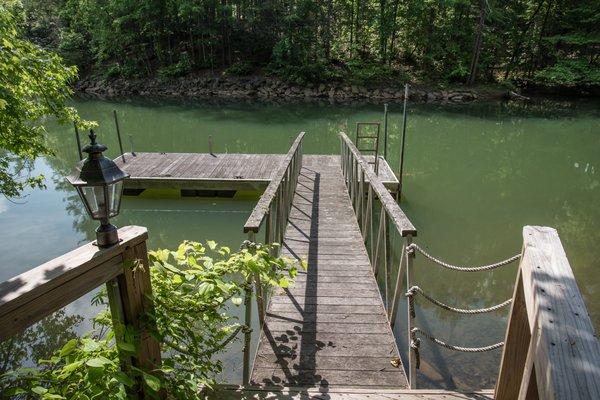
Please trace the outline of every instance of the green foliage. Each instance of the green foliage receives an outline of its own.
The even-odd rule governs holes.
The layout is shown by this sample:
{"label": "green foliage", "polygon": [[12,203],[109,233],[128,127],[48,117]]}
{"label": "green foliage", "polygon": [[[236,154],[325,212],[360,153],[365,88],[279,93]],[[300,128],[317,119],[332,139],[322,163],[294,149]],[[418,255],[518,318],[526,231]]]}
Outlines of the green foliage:
{"label": "green foliage", "polygon": [[45,141],[45,130],[43,124],[45,118],[54,117],[63,122],[79,120],[75,110],[65,105],[71,94],[69,83],[76,75],[76,68],[64,66],[59,56],[44,50],[21,37],[14,14],[18,11],[16,3],[11,2],[0,4],[0,174],[0,193],[8,197],[18,196],[26,187],[43,187],[43,176],[27,176],[36,157],[52,153]]}
{"label": "green foliage", "polygon": [[[244,248],[234,254],[227,248],[209,240],[205,245],[197,242],[184,241],[176,251],[159,250],[149,253],[151,281],[153,292],[154,311],[145,316],[145,322],[150,322],[158,328],[151,333],[161,342],[163,356],[161,368],[155,371],[145,371],[132,367],[125,373],[119,369],[119,353],[126,355],[135,354],[136,333],[131,327],[113,326],[108,310],[95,317],[95,331],[82,338],[69,340],[47,360],[41,360],[39,368],[24,368],[5,373],[1,380],[11,383],[12,388],[8,395],[26,395],[46,399],[82,399],[104,398],[125,399],[128,391],[140,380],[149,394],[165,389],[173,398],[184,399],[195,398],[199,385],[213,384],[215,375],[222,370],[222,364],[214,357],[251,327],[244,326],[229,314],[229,309],[242,306],[244,294],[251,280],[258,278],[267,289],[276,286],[287,287],[296,275],[298,267],[285,259],[271,256],[272,247],[258,244],[245,243]],[[101,293],[95,301],[106,302],[105,293]]]}
{"label": "green foliage", "polygon": [[8,396],[13,396],[27,394],[33,398],[50,399],[71,399],[84,400],[96,398],[127,399],[125,388],[133,386],[133,380],[119,369],[118,350],[114,345],[114,333],[110,331],[102,338],[95,338],[91,336],[70,340],[47,360],[38,360],[39,368],[21,368],[15,371],[6,373],[2,378],[16,382],[22,382],[22,384],[14,387],[4,393]]}
{"label": "green foliage", "polygon": [[564,59],[558,61],[556,64],[537,72],[535,76],[536,82],[546,85],[551,86],[555,85],[560,86],[577,86],[581,87],[594,86],[600,86],[600,65],[592,65],[588,60],[582,59]]}
{"label": "green foliage", "polygon": [[180,55],[181,59],[177,63],[166,66],[159,69],[158,72],[159,77],[166,79],[176,77],[183,76],[191,72],[192,68],[192,63],[190,58],[185,52]]}
{"label": "green foliage", "polygon": [[405,76],[400,77],[397,72],[387,65],[382,65],[378,63],[368,62],[353,61],[348,64],[348,80],[355,83],[362,84],[375,83],[388,82],[395,77],[399,78],[399,80],[406,79]]}
{"label": "green foliage", "polygon": [[226,69],[225,73],[228,75],[241,76],[245,76],[250,75],[253,71],[253,67],[251,63],[244,61],[240,61],[233,64],[229,67]]}
{"label": "green foliage", "polygon": [[[459,0],[437,1],[432,0],[326,1],[304,0],[276,2],[185,0],[166,2],[143,0],[24,0],[27,19],[27,34],[36,42],[57,50],[70,62],[102,74],[107,65],[120,64],[120,76],[149,76],[157,74],[164,78],[180,76],[196,69],[222,70],[235,76],[250,73],[248,66],[269,71],[291,81],[300,83],[338,80],[362,83],[407,79],[406,72],[423,82],[461,82],[542,81],[554,85],[571,84],[573,76],[547,71],[536,78],[536,74],[554,66],[564,71],[563,61],[585,59],[591,64],[591,74],[598,65],[600,2],[581,0]],[[583,77],[574,81],[591,82],[596,80]],[[552,73],[558,80],[548,79]]]}

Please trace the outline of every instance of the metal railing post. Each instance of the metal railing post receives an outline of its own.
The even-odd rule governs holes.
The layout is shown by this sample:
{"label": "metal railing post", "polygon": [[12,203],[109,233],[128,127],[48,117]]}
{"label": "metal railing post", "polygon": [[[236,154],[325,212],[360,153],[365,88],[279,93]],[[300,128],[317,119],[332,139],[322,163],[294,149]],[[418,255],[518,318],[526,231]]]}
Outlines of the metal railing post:
{"label": "metal railing post", "polygon": [[246,283],[244,300],[245,314],[244,323],[246,327],[244,334],[243,361],[243,384],[246,385],[250,382],[250,357],[251,335],[251,322],[252,304],[251,300],[252,296],[252,286],[250,277]]}
{"label": "metal railing post", "polygon": [[[416,354],[412,345],[412,330],[414,326],[414,319],[415,317],[411,305],[411,301],[407,301],[407,327],[408,331],[407,333],[409,348],[409,383],[411,389],[416,389],[417,385],[416,379]],[[405,248],[407,258],[406,263],[406,290],[410,289],[413,281],[413,267],[414,251],[408,249],[412,242],[412,236],[408,235],[405,239]]]}
{"label": "metal railing post", "polygon": [[73,123],[75,134],[78,151],[79,160],[81,161],[83,159],[82,152],[81,142],[77,125],[75,121],[73,121]]}
{"label": "metal railing post", "polygon": [[117,114],[116,110],[113,110],[114,119],[119,145],[122,161],[125,162],[125,160],[122,142],[120,130],[118,121]]}
{"label": "metal railing post", "polygon": [[384,105],[384,142],[383,156],[387,161],[387,157],[388,137],[388,105],[386,102]]}

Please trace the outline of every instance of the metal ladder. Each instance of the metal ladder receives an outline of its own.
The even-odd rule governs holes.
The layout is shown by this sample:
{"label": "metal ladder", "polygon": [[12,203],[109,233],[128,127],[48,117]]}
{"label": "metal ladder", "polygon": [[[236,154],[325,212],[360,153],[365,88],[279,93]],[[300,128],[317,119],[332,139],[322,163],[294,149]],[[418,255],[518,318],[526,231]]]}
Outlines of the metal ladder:
{"label": "metal ladder", "polygon": [[[370,157],[366,157],[368,163],[374,165],[374,170],[375,174],[378,174],[379,164],[379,146],[380,126],[380,122],[356,122],[356,134],[355,143],[358,150],[362,153],[373,154],[373,161]],[[376,134],[371,134],[363,129],[361,131],[361,127],[368,127],[370,126],[376,126]],[[368,146],[373,145],[372,148]],[[364,147],[360,145],[364,145]]]}

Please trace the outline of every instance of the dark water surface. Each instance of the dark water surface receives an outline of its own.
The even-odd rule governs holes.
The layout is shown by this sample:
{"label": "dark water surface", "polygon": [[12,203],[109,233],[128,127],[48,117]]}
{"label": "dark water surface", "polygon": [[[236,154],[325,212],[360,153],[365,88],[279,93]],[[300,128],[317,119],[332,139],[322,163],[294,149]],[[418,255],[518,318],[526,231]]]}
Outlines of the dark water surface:
{"label": "dark water surface", "polygon": [[[597,330],[600,326],[600,114],[598,103],[554,101],[527,105],[506,103],[458,105],[411,105],[409,115],[404,199],[401,205],[418,230],[417,242],[433,254],[453,264],[476,265],[503,259],[520,251],[523,225],[545,225],[557,228]],[[111,114],[113,109],[118,110],[126,151],[131,150],[128,135],[132,135],[135,151],[207,152],[209,135],[213,135],[216,152],[285,153],[297,132],[306,131],[304,151],[307,155],[339,153],[338,131],[353,133],[356,121],[374,121],[382,119],[382,107],[376,105],[276,104],[249,102],[204,102],[192,103],[139,100],[117,102],[82,100],[74,102],[83,118],[98,120],[100,141],[108,145],[110,156],[116,156],[118,147]],[[36,171],[46,174],[48,189],[31,191],[18,205],[0,197],[0,229],[4,232],[0,247],[0,280],[5,280],[92,239],[95,223],[86,217],[80,202],[63,177],[78,160],[72,128],[47,124],[57,156],[38,161]],[[236,249],[244,238],[242,227],[256,199],[193,199],[164,194],[142,198],[124,197],[121,215],[114,221],[118,225],[136,224],[150,228],[149,248],[174,248],[182,239],[202,240],[212,239]],[[511,297],[517,265],[486,273],[462,274],[441,269],[418,256],[415,262],[415,282],[435,297],[462,308],[488,306]],[[465,388],[494,386],[501,351],[477,355],[450,352],[423,342],[420,387]],[[481,316],[461,317],[433,307],[419,299],[417,324],[452,344],[478,346],[503,340],[506,323],[506,311]],[[67,313],[83,315],[85,321],[62,320],[38,340],[53,343],[53,331],[70,329],[80,333],[89,329],[90,295],[67,307]],[[397,170],[402,106],[391,104],[389,119],[389,163]],[[224,356],[226,370],[223,377],[232,383],[241,381],[241,359],[239,343]],[[399,335],[400,346],[405,336]]]}

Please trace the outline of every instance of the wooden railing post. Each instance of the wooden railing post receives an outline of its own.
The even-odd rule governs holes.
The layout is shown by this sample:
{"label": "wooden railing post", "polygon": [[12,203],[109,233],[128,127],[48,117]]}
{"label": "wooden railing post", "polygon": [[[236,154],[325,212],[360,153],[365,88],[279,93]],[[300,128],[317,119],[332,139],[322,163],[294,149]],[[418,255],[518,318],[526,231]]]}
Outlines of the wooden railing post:
{"label": "wooden railing post", "polygon": [[405,271],[407,263],[408,256],[407,251],[405,246],[402,246],[402,252],[400,258],[397,277],[395,287],[393,293],[393,297],[388,316],[392,329],[395,327],[400,295],[404,293],[402,285],[403,281],[404,282],[406,271]]}
{"label": "wooden railing post", "polygon": [[522,276],[520,269],[519,269],[514,289],[505,340],[501,364],[494,398],[498,400],[502,400],[517,399],[523,377],[523,373],[531,338],[531,333],[524,296]]}
{"label": "wooden railing post", "polygon": [[514,291],[510,317],[495,394],[497,400],[538,398],[546,400],[564,399],[577,400],[600,398],[600,344],[556,230],[548,227],[525,226],[523,230],[524,243],[517,281]]}
{"label": "wooden railing post", "polygon": [[[161,354],[159,342],[150,333],[157,328],[151,325],[150,319],[141,317],[147,313],[151,313],[153,309],[151,285],[146,242],[144,241],[131,247],[125,248],[123,255],[123,273],[113,280],[108,282],[107,287],[109,295],[109,302],[116,332],[120,329],[119,324],[132,327],[136,333],[135,342],[136,354],[130,359],[121,360],[121,365],[132,365],[151,374],[161,366]],[[139,397],[150,398],[149,394],[144,391],[141,376],[134,390]],[[117,335],[116,340],[123,340],[122,335]]]}
{"label": "wooden railing post", "polygon": [[373,268],[373,272],[376,278],[379,271],[379,262],[380,250],[382,245],[382,241],[384,241],[385,229],[385,211],[383,207],[381,209],[378,223],[379,225],[377,237],[375,244],[375,251],[374,256],[372,260]]}
{"label": "wooden railing post", "polygon": [[247,280],[244,299],[245,313],[244,323],[246,327],[244,334],[243,361],[243,384],[246,385],[250,382],[250,358],[251,336],[251,326],[252,304],[251,297],[252,299],[252,287],[250,279]]}

